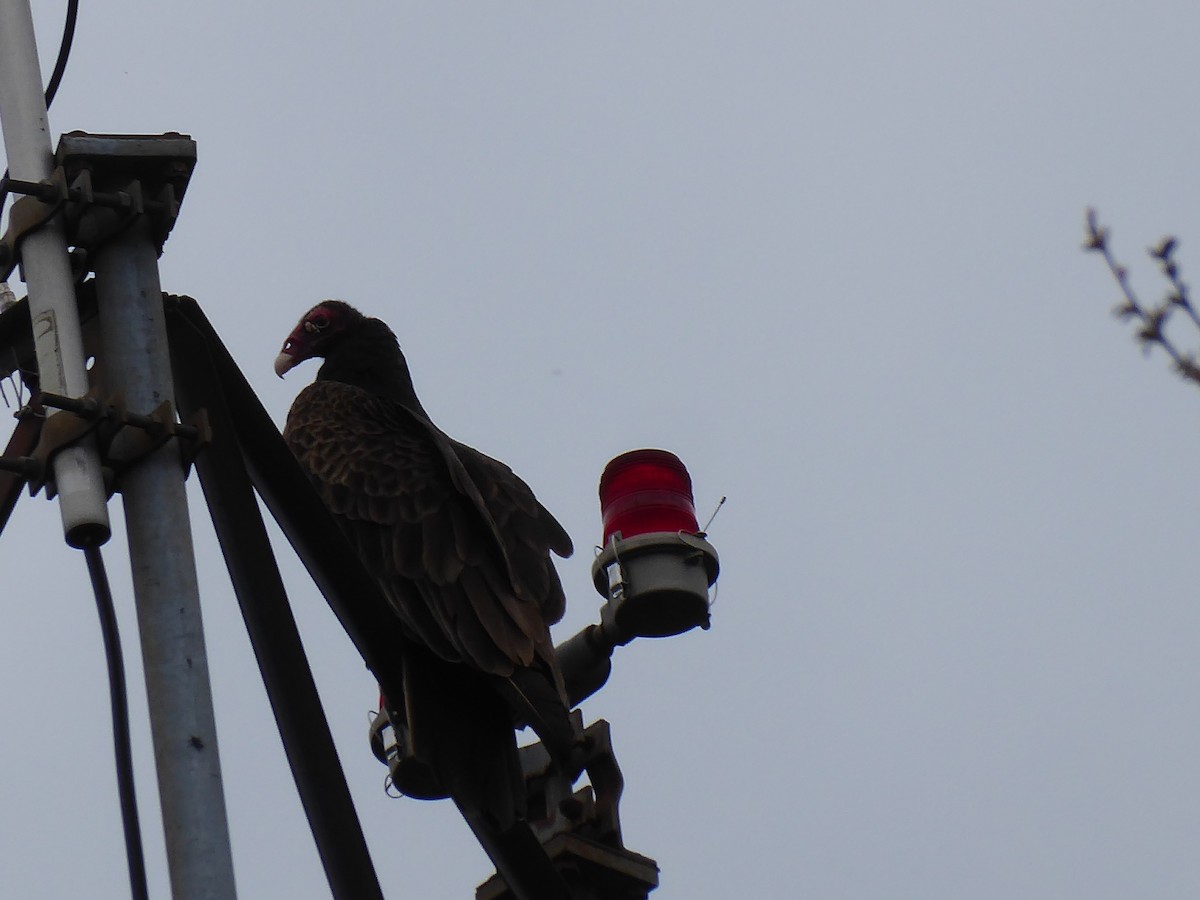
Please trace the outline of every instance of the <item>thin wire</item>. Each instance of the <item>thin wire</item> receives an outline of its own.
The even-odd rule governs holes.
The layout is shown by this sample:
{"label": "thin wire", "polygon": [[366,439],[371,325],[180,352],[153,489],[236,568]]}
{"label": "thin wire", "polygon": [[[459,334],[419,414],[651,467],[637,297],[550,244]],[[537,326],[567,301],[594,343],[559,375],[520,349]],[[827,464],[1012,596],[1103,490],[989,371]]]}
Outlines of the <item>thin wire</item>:
{"label": "thin wire", "polygon": [[[45,90],[45,105],[48,110],[53,101],[63,77],[72,46],[77,22],[79,0],[68,0],[67,8],[62,37],[55,65]],[[9,170],[6,166],[3,176],[0,176],[0,215],[1,217],[9,195],[8,183]]]}
{"label": "thin wire", "polygon": [[122,652],[115,611],[110,588],[99,546],[93,543],[83,547],[99,615],[108,668],[116,770],[132,897],[136,900],[149,900],[134,782],[126,686]]}

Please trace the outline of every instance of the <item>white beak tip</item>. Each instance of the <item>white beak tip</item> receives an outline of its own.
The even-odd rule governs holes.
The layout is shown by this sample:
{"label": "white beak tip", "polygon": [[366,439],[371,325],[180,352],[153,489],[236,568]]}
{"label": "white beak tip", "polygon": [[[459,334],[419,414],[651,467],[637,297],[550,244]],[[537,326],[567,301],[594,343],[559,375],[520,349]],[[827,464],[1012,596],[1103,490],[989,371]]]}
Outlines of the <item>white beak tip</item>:
{"label": "white beak tip", "polygon": [[275,358],[273,366],[274,371],[278,377],[283,378],[286,372],[297,364],[297,360],[290,353],[282,352]]}

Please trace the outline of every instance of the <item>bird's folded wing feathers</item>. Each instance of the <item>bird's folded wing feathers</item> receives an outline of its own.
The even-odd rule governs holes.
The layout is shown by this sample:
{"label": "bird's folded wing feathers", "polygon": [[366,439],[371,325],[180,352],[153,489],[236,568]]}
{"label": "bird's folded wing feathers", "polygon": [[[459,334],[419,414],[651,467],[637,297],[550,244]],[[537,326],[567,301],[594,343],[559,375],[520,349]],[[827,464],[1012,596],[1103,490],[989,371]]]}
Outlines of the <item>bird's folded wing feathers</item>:
{"label": "bird's folded wing feathers", "polygon": [[446,437],[425,419],[394,402],[346,384],[319,381],[303,389],[292,406],[284,436],[300,463],[387,593],[404,623],[434,652],[452,661],[469,661],[484,671],[505,676],[550,654],[547,625],[562,615],[563,591],[546,551],[570,551],[570,539],[508,467]]}

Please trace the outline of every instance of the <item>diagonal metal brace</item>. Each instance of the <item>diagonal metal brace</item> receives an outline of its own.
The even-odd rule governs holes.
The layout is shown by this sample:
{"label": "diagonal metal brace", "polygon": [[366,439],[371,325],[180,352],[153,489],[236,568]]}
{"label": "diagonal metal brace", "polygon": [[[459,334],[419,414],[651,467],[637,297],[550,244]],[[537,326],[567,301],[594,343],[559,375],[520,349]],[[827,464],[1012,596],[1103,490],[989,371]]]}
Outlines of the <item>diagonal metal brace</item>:
{"label": "diagonal metal brace", "polygon": [[33,449],[38,441],[43,421],[38,417],[30,415],[20,415],[19,421],[10,438],[4,454],[0,458],[0,532],[2,532],[19,498],[22,486],[28,480],[30,471],[29,466],[37,467],[37,463],[27,456]]}

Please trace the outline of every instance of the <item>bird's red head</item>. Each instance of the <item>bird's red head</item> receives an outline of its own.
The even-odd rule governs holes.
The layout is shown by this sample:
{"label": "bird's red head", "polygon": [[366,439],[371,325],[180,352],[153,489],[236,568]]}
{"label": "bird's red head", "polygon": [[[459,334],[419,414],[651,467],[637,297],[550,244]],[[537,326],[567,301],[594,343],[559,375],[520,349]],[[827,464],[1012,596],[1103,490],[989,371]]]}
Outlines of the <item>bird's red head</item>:
{"label": "bird's red head", "polygon": [[279,377],[304,360],[316,357],[325,357],[341,335],[353,321],[362,318],[362,314],[345,302],[334,300],[326,300],[310,309],[303,317],[285,341],[281,350],[274,362],[274,370]]}

